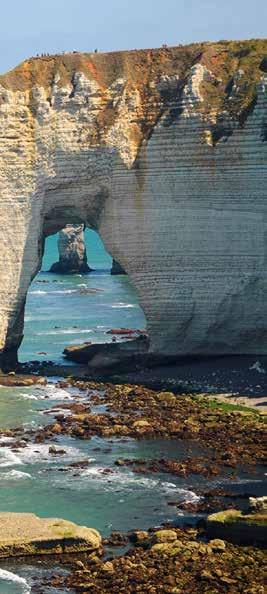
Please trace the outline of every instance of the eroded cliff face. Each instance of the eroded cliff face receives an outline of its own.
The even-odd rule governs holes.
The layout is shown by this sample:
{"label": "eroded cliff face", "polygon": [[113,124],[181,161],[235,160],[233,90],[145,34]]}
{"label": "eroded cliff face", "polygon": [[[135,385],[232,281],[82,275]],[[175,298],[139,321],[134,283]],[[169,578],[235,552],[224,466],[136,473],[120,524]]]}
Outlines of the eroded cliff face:
{"label": "eroded cliff face", "polygon": [[50,272],[62,274],[88,273],[91,270],[87,262],[87,255],[84,237],[84,224],[68,224],[58,233],[58,245],[59,261],[55,262],[50,268]]}
{"label": "eroded cliff face", "polygon": [[267,353],[266,208],[267,133],[266,116],[266,40],[253,40],[244,42],[225,42],[164,49],[102,54],[78,54],[31,59],[0,79],[0,346],[2,361],[15,359],[23,331],[23,311],[28,288],[41,263],[44,237],[61,229],[68,223],[86,223],[99,232],[110,254],[120,262],[135,284],[147,319],[151,353],[171,355],[194,353]]}

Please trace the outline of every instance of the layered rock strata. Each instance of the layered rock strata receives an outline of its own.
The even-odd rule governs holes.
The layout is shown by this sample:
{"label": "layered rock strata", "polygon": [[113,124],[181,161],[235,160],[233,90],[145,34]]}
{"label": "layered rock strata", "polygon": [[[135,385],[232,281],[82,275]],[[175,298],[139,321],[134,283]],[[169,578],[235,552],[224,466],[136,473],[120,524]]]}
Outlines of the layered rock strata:
{"label": "layered rock strata", "polygon": [[62,229],[67,223],[78,224],[85,223],[99,232],[109,253],[122,265],[136,287],[147,320],[151,354],[175,356],[188,354],[267,353],[266,208],[267,149],[266,98],[266,64],[267,44],[265,40],[246,41],[194,44],[190,46],[105,54],[76,54],[30,59],[0,78],[0,344],[3,365],[14,363],[23,332],[23,311],[30,282],[40,268],[45,237]]}
{"label": "layered rock strata", "polygon": [[87,273],[91,270],[87,262],[87,256],[84,238],[84,224],[71,225],[67,224],[58,234],[58,245],[59,261],[54,263],[50,268],[50,272],[62,274]]}
{"label": "layered rock strata", "polygon": [[20,513],[0,512],[0,558],[49,554],[75,553],[87,551],[91,552],[99,550],[101,546],[101,538],[99,533],[95,529],[79,526],[69,521],[55,518],[39,518],[35,514],[27,513]]}

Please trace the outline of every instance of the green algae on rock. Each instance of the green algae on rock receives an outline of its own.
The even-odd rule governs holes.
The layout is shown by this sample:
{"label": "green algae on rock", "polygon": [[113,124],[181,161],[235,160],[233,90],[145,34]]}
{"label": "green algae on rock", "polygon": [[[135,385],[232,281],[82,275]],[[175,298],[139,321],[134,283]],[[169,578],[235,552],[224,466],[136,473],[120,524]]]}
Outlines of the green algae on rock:
{"label": "green algae on rock", "polygon": [[101,546],[101,538],[99,533],[94,529],[83,526],[79,526],[69,521],[55,518],[39,518],[35,514],[27,513],[20,513],[0,512],[0,558],[24,556],[70,553],[91,552],[98,550]]}
{"label": "green algae on rock", "polygon": [[[71,574],[60,582],[56,578],[52,585],[68,586],[79,592],[94,592],[94,594],[148,594],[224,594],[228,592],[232,594],[264,594],[264,571],[263,566],[264,552],[258,548],[237,546],[219,539],[213,539],[206,542],[199,538],[204,535],[196,529],[189,528],[185,529],[173,528],[151,531],[147,533],[139,533],[141,538],[134,539],[137,545],[123,555],[112,559],[112,567],[105,569],[105,563],[98,559],[96,563],[91,559],[84,563],[84,567],[73,565]],[[175,540],[167,542],[155,542],[160,532],[160,537],[168,536]]]}
{"label": "green algae on rock", "polygon": [[263,512],[244,514],[239,510],[235,509],[230,509],[209,515],[207,519],[207,530],[209,535],[225,539],[238,544],[262,544],[266,543],[267,514]]}

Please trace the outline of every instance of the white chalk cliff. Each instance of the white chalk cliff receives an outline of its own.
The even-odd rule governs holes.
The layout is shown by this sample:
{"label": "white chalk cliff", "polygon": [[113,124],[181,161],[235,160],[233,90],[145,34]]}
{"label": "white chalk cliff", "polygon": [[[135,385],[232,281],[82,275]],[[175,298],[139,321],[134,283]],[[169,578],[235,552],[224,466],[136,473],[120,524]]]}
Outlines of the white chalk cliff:
{"label": "white chalk cliff", "polygon": [[86,223],[99,232],[109,253],[122,265],[136,287],[147,319],[151,353],[159,355],[234,353],[267,353],[267,297],[266,256],[267,109],[266,40],[196,44],[185,47],[103,54],[78,54],[31,59],[0,78],[0,350],[3,364],[14,361],[23,333],[23,312],[29,284],[41,266],[44,238],[70,224]]}

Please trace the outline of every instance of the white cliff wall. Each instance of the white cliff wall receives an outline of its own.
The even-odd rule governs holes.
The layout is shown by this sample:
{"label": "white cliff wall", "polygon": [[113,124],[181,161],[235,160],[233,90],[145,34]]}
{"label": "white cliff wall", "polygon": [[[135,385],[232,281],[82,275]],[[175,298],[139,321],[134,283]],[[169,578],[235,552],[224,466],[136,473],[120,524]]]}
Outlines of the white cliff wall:
{"label": "white cliff wall", "polygon": [[[32,75],[30,85],[25,73],[34,65],[26,63],[15,82],[12,77],[0,79],[0,345],[4,358],[12,360],[22,336],[23,308],[28,288],[41,263],[43,237],[62,228],[68,223],[86,222],[99,231],[109,252],[120,262],[136,286],[147,318],[151,353],[163,354],[267,353],[266,207],[267,155],[266,128],[266,79],[262,70],[262,41],[260,50],[248,72],[238,68],[236,61],[225,69],[221,49],[202,46],[202,55],[194,48],[181,69],[178,58],[185,48],[175,48],[166,58],[164,50],[149,56],[143,52],[116,55],[116,69],[112,57],[106,56],[102,65],[80,66],[70,60],[74,73],[67,79],[59,58],[53,59],[53,75],[40,82],[39,72]],[[137,67],[142,68],[143,54],[149,63],[137,82]],[[220,57],[223,78],[219,77],[214,55]],[[253,102],[245,100],[253,84],[255,88]]]}

